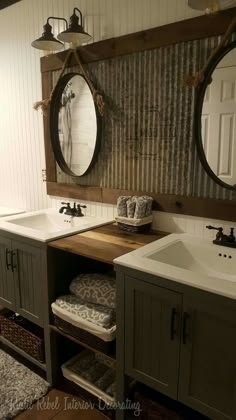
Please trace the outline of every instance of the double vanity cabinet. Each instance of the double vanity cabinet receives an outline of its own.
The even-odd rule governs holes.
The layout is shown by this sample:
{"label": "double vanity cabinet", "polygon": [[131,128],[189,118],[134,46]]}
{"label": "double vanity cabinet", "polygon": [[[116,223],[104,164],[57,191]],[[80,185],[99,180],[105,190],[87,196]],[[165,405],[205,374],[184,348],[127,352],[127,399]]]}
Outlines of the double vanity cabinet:
{"label": "double vanity cabinet", "polygon": [[[117,281],[117,327],[116,356],[117,370],[117,401],[124,401],[129,396],[128,384],[134,380],[142,383],[214,420],[236,420],[236,301],[232,298],[168,279],[150,272],[151,260],[146,261],[141,269],[123,264],[122,258],[126,258],[127,253],[143,246],[163,237],[163,233],[135,234],[119,231],[116,225],[111,224],[81,233],[45,243],[23,237],[0,229],[0,305],[18,313],[42,328],[44,332],[46,361],[34,363],[45,371],[49,382],[53,384],[59,371],[61,361],[57,353],[67,346],[58,347],[58,337],[67,340],[53,324],[51,304],[59,295],[65,293],[72,278],[82,269],[102,264],[112,268],[114,259]],[[125,410],[117,410],[117,419],[125,418]],[[15,350],[14,346],[1,340]]]}

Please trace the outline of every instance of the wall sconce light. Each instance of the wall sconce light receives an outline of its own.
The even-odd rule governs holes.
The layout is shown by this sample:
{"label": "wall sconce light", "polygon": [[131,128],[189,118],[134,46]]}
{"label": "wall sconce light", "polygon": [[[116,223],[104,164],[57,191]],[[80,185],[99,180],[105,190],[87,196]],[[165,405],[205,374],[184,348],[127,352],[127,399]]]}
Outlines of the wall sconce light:
{"label": "wall sconce light", "polygon": [[[76,44],[80,43],[81,44],[90,40],[91,36],[87,33],[84,31],[83,24],[82,14],[80,10],[78,8],[74,8],[73,10],[73,14],[70,18],[70,21],[69,28],[62,32],[58,35],[58,39],[61,41],[69,43]],[[77,16],[76,11],[78,12],[79,16]]]}
{"label": "wall sconce light", "polygon": [[54,20],[61,20],[65,22],[66,26],[66,28],[68,28],[68,24],[65,18],[53,17],[52,16],[48,18],[46,23],[43,28],[44,30],[41,37],[33,41],[31,44],[34,48],[41,50],[52,51],[58,51],[62,49],[63,49],[64,45],[63,43],[57,40],[54,36],[52,32],[52,26],[49,24],[49,20],[53,19]]}
{"label": "wall sconce light", "polygon": [[[48,18],[46,23],[44,26],[44,31],[41,37],[32,42],[31,45],[35,48],[42,50],[49,51],[58,51],[63,49],[64,45],[61,41],[68,43],[72,43],[74,45],[78,45],[88,41],[92,38],[88,33],[84,31],[83,25],[82,12],[77,8],[73,8],[73,14],[70,18],[70,23],[68,28],[68,23],[65,18],[55,17],[52,16]],[[52,32],[52,27],[49,23],[49,19],[60,20],[64,21],[67,29],[57,35],[58,40],[54,36]],[[76,11],[78,12],[79,16],[77,16]]]}
{"label": "wall sconce light", "polygon": [[188,0],[188,6],[194,9],[204,11],[208,14],[216,13],[220,10],[230,8],[236,5],[236,1],[234,0]]}

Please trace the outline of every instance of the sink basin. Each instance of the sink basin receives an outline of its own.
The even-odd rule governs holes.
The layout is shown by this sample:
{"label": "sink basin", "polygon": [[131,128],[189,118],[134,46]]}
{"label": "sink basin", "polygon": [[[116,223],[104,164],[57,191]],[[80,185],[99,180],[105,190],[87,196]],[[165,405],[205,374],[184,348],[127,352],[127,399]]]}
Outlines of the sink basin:
{"label": "sink basin", "polygon": [[36,211],[8,217],[0,221],[0,229],[21,235],[26,237],[45,242],[80,232],[109,223],[113,222],[113,219],[109,219],[100,217],[87,216],[79,217],[74,217],[58,213],[58,210],[52,209],[45,209],[47,210]]}
{"label": "sink basin", "polygon": [[229,275],[235,276],[236,281],[236,273],[234,256],[236,259],[235,250],[232,253],[232,248],[219,247],[208,243],[203,243],[200,241],[196,241],[196,237],[191,239],[183,236],[181,239],[178,239],[172,243],[150,254],[145,255],[144,257],[161,263],[167,264],[187,270],[192,272],[209,276],[214,276],[219,277]]}
{"label": "sink basin", "polygon": [[114,263],[142,271],[174,281],[213,292],[236,299],[236,248],[230,248],[213,244],[211,240],[198,238],[185,234],[172,234],[129,253],[114,260]]}

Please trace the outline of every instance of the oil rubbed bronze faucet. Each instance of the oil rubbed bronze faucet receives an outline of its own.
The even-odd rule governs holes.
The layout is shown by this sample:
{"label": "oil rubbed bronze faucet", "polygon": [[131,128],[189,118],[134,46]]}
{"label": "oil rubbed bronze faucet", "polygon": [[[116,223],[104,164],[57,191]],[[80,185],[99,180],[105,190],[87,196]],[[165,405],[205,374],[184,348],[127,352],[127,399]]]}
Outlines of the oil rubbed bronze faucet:
{"label": "oil rubbed bronze faucet", "polygon": [[213,241],[214,244],[225,246],[229,247],[236,248],[236,243],[234,233],[234,228],[230,228],[230,233],[229,235],[225,235],[223,232],[223,228],[221,227],[216,227],[209,225],[205,227],[208,229],[213,229],[218,231],[216,235],[216,237]]}
{"label": "oil rubbed bronze faucet", "polygon": [[81,217],[85,215],[82,212],[81,208],[86,208],[87,206],[85,205],[77,204],[77,206],[75,202],[74,201],[74,205],[75,206],[71,207],[69,202],[67,203],[63,202],[60,204],[64,205],[59,209],[59,213],[64,213],[64,214],[76,217]]}

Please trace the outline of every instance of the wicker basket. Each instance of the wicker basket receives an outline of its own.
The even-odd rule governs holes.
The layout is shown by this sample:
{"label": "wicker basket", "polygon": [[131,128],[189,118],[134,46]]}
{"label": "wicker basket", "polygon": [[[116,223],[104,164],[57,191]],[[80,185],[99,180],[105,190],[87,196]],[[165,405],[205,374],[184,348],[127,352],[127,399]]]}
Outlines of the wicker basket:
{"label": "wicker basket", "polygon": [[21,317],[17,316],[11,312],[5,313],[0,313],[0,325],[1,335],[16,346],[18,347],[37,360],[41,362],[45,362],[44,346],[43,331],[41,328],[30,322]]}
{"label": "wicker basket", "polygon": [[142,232],[146,232],[151,229],[152,219],[152,215],[139,219],[135,218],[133,218],[116,216],[115,219],[117,223],[119,228],[128,232],[135,233]]}
{"label": "wicker basket", "polygon": [[123,223],[118,222],[118,227],[122,230],[133,233],[137,233],[146,232],[150,230],[151,224],[151,223],[138,226],[132,225],[130,225]]}
{"label": "wicker basket", "polygon": [[70,323],[58,317],[57,315],[53,314],[54,318],[54,322],[55,326],[63,332],[69,335],[93,348],[106,354],[114,354],[115,352],[115,340],[108,342],[107,342],[92,334],[80,328],[76,327]]}

